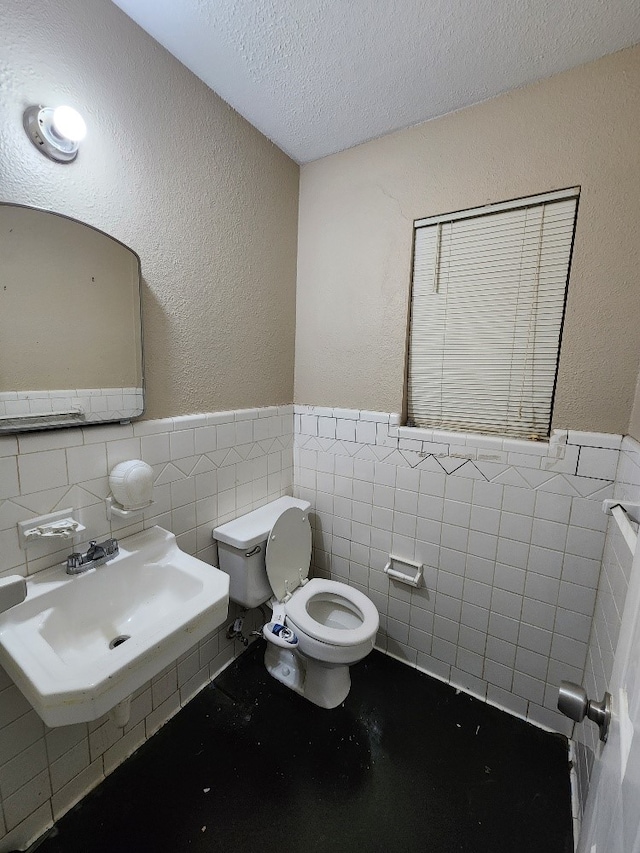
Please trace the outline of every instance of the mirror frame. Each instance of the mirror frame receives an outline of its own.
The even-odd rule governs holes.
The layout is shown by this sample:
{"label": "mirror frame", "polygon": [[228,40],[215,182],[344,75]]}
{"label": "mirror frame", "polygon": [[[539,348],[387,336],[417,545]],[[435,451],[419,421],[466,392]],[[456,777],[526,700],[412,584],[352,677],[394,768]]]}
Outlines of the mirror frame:
{"label": "mirror frame", "polygon": [[16,415],[10,418],[5,417],[0,420],[0,435],[39,430],[75,427],[88,427],[116,423],[126,424],[143,416],[146,410],[144,335],[142,288],[142,268],[140,256],[133,249],[103,230],[69,215],[31,205],[8,201],[0,201],[0,206],[20,208],[52,215],[83,226],[111,240],[131,253],[136,260],[138,275],[138,298],[140,322],[140,378],[142,393],[142,401],[141,410],[135,409],[135,414],[127,415],[125,409],[116,417],[97,420],[86,420],[79,414],[50,415],[48,418],[46,413],[31,415]]}

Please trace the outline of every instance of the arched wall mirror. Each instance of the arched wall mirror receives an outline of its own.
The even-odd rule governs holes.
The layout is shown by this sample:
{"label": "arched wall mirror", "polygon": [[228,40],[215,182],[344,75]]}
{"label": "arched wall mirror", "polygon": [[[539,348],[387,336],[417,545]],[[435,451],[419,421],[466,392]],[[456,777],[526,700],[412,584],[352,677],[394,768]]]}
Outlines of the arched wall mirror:
{"label": "arched wall mirror", "polygon": [[103,232],[63,215],[20,205],[0,203],[0,433],[128,420],[144,413],[140,277],[140,259],[135,252]]}

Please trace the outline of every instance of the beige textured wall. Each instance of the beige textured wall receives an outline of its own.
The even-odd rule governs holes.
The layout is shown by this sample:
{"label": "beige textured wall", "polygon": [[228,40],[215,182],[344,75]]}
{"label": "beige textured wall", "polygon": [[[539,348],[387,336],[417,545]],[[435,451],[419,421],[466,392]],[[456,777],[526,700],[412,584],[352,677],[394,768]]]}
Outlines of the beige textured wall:
{"label": "beige textured wall", "polygon": [[[100,228],[133,248],[141,257],[144,284],[143,304],[148,417],[291,402],[293,385],[298,167],[222,101],[107,0],[38,0],[28,3],[0,0],[2,70],[0,76],[0,199],[59,211]],[[89,131],[75,164],[54,164],[35,150],[22,130],[22,111],[32,103],[56,105],[67,102],[82,111]]]}
{"label": "beige textured wall", "polygon": [[301,403],[396,411],[402,410],[406,322],[409,293],[413,219],[574,185],[582,186],[553,426],[626,433],[632,408],[640,351],[640,241],[637,236],[640,219],[640,46],[462,111],[379,139],[302,167],[300,193],[295,401]]}

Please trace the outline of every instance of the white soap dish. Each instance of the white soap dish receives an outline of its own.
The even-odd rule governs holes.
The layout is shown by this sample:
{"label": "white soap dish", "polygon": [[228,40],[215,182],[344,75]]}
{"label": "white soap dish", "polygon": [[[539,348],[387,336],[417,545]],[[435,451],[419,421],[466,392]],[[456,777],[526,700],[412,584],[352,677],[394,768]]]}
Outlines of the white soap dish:
{"label": "white soap dish", "polygon": [[19,546],[25,550],[30,544],[40,541],[65,540],[72,539],[84,531],[86,527],[72,517],[73,508],[69,508],[30,519],[26,521],[18,522]]}

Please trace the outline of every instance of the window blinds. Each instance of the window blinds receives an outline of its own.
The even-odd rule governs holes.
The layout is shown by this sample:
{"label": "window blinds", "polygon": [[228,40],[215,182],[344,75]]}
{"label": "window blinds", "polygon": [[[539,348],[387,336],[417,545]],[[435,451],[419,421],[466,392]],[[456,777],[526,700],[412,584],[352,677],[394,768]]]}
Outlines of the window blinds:
{"label": "window blinds", "polygon": [[545,437],[549,431],[577,203],[578,189],[574,189],[416,222],[415,233],[408,378],[409,419],[417,426],[511,435],[526,438]]}

